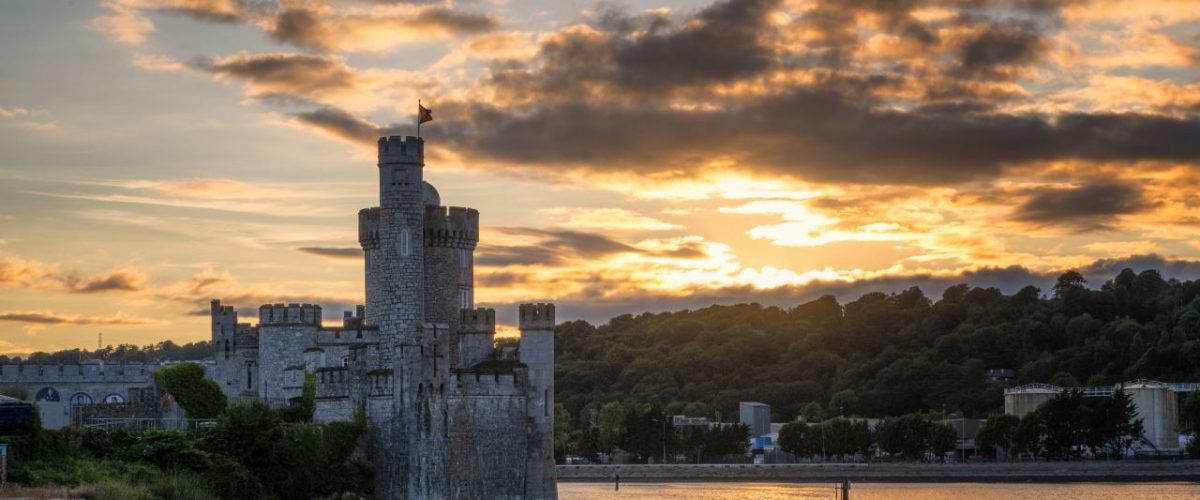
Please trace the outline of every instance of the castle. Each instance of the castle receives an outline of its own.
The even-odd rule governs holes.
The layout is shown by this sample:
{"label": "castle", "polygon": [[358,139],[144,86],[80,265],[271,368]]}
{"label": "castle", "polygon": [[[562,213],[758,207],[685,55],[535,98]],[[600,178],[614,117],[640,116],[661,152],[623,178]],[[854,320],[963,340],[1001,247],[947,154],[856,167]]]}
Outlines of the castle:
{"label": "castle", "polygon": [[478,242],[479,212],[475,209],[442,206],[437,189],[423,180],[424,144],[421,138],[391,136],[378,140],[379,206],[359,211],[359,240],[364,251],[366,304],[344,314],[341,325],[324,326],[319,304],[272,304],[260,306],[257,326],[239,322],[235,308],[212,301],[212,343],[216,362],[209,374],[232,401],[260,399],[280,407],[302,396],[306,371],[316,375],[316,422],[352,420],[358,410],[366,413],[365,447],[375,470],[377,496],[385,498],[557,499],[553,454],[553,413],[554,305],[526,304],[519,306],[520,347],[499,352],[494,348],[495,310],[473,307],[473,252]]}

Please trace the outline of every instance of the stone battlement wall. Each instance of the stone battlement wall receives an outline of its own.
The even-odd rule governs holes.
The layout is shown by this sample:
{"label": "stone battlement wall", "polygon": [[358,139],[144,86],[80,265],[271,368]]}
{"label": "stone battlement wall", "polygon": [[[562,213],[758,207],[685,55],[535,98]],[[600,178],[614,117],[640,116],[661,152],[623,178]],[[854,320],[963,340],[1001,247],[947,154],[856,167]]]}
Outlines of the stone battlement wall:
{"label": "stone battlement wall", "polygon": [[379,231],[380,207],[364,208],[359,211],[359,242],[364,249],[374,249],[378,248],[379,242]]}
{"label": "stone battlement wall", "polygon": [[553,330],[555,326],[555,306],[551,303],[538,303],[536,304],[521,304],[519,307],[519,329],[524,330]]}
{"label": "stone battlement wall", "polygon": [[414,136],[389,136],[378,139],[378,160],[379,164],[398,163],[416,163],[423,164],[423,140]]}
{"label": "stone battlement wall", "polygon": [[505,372],[466,370],[460,370],[451,374],[450,386],[456,395],[466,397],[499,396],[512,397],[524,397],[526,393],[526,380],[523,368],[517,368],[510,372]]}
{"label": "stone battlement wall", "polygon": [[425,225],[426,246],[474,249],[479,239],[479,212],[475,209],[460,207],[426,206]]}
{"label": "stone battlement wall", "polygon": [[305,324],[321,326],[322,322],[322,309],[321,305],[292,303],[288,304],[279,303],[275,304],[265,304],[259,307],[259,325],[290,325]]}

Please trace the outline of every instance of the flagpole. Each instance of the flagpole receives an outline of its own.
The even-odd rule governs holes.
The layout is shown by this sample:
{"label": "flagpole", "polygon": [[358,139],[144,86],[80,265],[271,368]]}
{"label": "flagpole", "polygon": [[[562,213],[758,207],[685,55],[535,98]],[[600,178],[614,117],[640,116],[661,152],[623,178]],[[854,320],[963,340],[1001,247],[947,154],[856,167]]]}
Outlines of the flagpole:
{"label": "flagpole", "polygon": [[418,100],[417,131],[417,137],[420,138],[421,115],[421,101],[419,98]]}

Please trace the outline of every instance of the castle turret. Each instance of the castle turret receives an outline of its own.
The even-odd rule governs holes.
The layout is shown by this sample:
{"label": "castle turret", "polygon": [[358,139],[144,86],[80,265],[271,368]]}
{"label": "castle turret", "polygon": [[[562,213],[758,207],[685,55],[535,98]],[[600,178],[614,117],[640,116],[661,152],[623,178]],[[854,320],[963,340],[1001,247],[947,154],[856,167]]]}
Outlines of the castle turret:
{"label": "castle turret", "polygon": [[[462,310],[473,308],[473,252],[478,241],[479,212],[473,209],[435,205],[440,199],[433,187],[426,182],[425,199],[426,203],[425,222],[425,321],[448,324],[452,330],[457,330]],[[455,368],[460,360],[458,338],[454,337],[450,345],[450,355]]]}
{"label": "castle turret", "polygon": [[495,318],[495,310],[488,308],[477,308],[475,309],[463,309],[460,314],[460,319],[458,325],[458,360],[456,367],[469,368],[487,359],[491,358],[494,350]]}
{"label": "castle turret", "polygon": [[555,308],[553,304],[535,303],[519,305],[519,328],[521,332],[519,352],[520,361],[528,367],[527,411],[531,426],[526,455],[526,486],[525,499],[557,499],[553,453],[554,419],[554,342]]}
{"label": "castle turret", "polygon": [[366,262],[366,322],[380,327],[383,338],[415,338],[417,326],[423,322],[423,295],[420,284],[424,284],[424,217],[425,213],[423,173],[423,142],[420,138],[392,136],[378,139],[378,170],[380,186],[380,207],[360,212],[360,240],[363,244]]}

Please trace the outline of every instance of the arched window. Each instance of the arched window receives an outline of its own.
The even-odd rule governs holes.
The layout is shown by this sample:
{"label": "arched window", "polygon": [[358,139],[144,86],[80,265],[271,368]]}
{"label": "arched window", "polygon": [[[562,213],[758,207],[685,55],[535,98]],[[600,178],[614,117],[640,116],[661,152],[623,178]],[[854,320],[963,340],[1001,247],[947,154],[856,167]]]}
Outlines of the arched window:
{"label": "arched window", "polygon": [[55,402],[60,401],[60,396],[57,390],[50,387],[46,387],[41,389],[36,393],[35,398],[36,401],[40,401]]}
{"label": "arched window", "polygon": [[72,406],[79,406],[90,405],[94,402],[91,396],[85,393],[80,392],[72,395],[69,401]]}
{"label": "arched window", "polygon": [[402,256],[407,256],[411,255],[412,250],[411,231],[407,228],[403,228],[400,233],[398,243],[399,251]]}
{"label": "arched window", "polygon": [[120,394],[113,393],[108,395],[104,398],[103,402],[107,404],[119,403],[123,403],[127,400]]}

